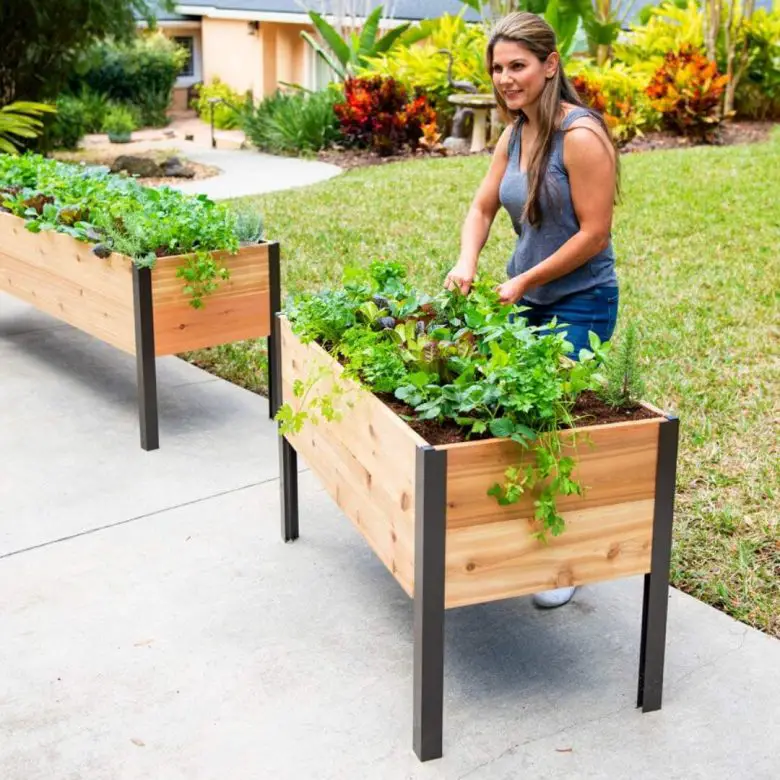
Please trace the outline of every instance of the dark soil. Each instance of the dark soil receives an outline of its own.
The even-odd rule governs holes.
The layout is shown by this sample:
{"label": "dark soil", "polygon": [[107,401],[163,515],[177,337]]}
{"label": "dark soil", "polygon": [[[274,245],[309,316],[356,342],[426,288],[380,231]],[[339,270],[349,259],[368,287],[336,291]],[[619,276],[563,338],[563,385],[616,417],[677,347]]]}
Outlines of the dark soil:
{"label": "dark soil", "polygon": [[[420,420],[412,418],[413,408],[387,394],[378,394],[378,396],[390,409],[407,422],[409,426],[431,445],[447,444],[493,438],[490,433],[474,435],[467,439],[466,430],[453,421],[437,422],[429,420]],[[605,404],[592,391],[587,391],[577,398],[573,412],[576,422],[576,429],[594,425],[650,419],[660,415],[644,407],[638,406],[625,409],[616,409]]]}

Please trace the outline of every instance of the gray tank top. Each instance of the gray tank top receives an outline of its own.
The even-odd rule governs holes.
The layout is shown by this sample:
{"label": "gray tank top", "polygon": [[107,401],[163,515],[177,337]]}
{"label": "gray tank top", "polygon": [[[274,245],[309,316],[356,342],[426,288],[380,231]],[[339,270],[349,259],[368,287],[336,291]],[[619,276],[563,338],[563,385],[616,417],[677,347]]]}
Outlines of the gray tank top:
{"label": "gray tank top", "polygon": [[[508,276],[514,277],[532,268],[547,258],[579,231],[579,224],[573,206],[568,175],[563,162],[563,149],[564,131],[577,119],[591,114],[587,109],[576,107],[562,120],[560,130],[555,132],[548,162],[546,184],[541,193],[542,219],[538,228],[520,220],[528,195],[527,174],[520,169],[521,143],[520,125],[516,124],[509,141],[507,167],[499,188],[500,202],[509,214],[518,237],[514,251],[507,265]],[[542,305],[550,304],[565,296],[600,286],[617,286],[614,251],[611,240],[608,246],[577,269],[549,283],[532,289],[524,296],[527,301]]]}

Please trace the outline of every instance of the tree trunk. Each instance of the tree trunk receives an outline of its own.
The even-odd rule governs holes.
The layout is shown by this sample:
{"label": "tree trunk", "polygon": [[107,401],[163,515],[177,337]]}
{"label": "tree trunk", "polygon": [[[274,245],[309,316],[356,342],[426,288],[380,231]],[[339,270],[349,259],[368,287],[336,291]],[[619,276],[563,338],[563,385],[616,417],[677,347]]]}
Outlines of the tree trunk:
{"label": "tree trunk", "polygon": [[752,18],[755,0],[744,0],[744,6],[740,15],[738,15],[738,0],[730,0],[728,19],[724,29],[727,55],[727,73],[729,80],[725,90],[722,111],[722,116],[728,116],[733,112],[736,89],[746,68],[749,54],[748,46],[743,35],[741,49],[737,58],[737,44],[744,25]]}
{"label": "tree trunk", "polygon": [[715,61],[717,57],[717,45],[718,35],[721,25],[721,6],[722,0],[705,0],[703,6],[704,24],[704,28],[703,32],[707,55],[709,59]]}

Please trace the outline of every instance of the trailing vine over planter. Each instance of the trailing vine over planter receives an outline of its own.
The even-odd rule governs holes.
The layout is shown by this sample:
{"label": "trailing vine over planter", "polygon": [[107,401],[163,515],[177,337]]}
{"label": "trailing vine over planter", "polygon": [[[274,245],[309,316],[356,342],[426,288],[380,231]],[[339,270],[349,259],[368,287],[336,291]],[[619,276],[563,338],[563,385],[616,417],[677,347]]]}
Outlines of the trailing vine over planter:
{"label": "trailing vine over planter", "polygon": [[[398,263],[372,263],[368,269],[346,269],[342,289],[301,295],[289,301],[284,311],[296,336],[303,342],[315,341],[344,366],[344,376],[402,408],[400,415],[411,424],[432,424],[457,430],[463,439],[494,437],[513,440],[526,451],[520,463],[506,470],[504,483],[495,483],[488,492],[501,504],[515,504],[525,493],[533,493],[539,539],[561,534],[565,524],[556,504],[556,497],[583,493],[584,487],[574,478],[575,458],[563,452],[558,430],[576,427],[575,402],[585,391],[603,392],[602,368],[610,349],[591,333],[591,350],[581,350],[578,363],[567,358],[572,348],[565,338],[565,326],[554,323],[544,330],[529,326],[518,309],[501,303],[490,280],[477,281],[469,295],[445,291],[430,297],[407,285],[404,268]],[[322,373],[312,370],[306,382],[297,381],[292,390],[297,405],[283,404],[277,412],[281,435],[298,433],[307,424],[340,419],[344,391],[337,381],[328,392],[315,393]],[[584,435],[579,431],[572,431],[572,442]]]}
{"label": "trailing vine over planter", "polygon": [[243,240],[258,241],[257,219],[251,220],[202,195],[190,196],[168,187],[145,187],[132,178],[111,174],[103,167],[86,167],[63,163],[32,154],[16,157],[0,156],[0,210],[25,219],[25,227],[32,232],[55,231],[94,245],[93,251],[98,257],[107,258],[114,252],[128,256],[139,267],[153,267],[159,257],[187,256],[177,275],[184,281],[183,290],[194,308],[203,307],[203,298],[216,289],[220,281],[229,278],[229,270],[211,254],[219,250],[235,255]]}

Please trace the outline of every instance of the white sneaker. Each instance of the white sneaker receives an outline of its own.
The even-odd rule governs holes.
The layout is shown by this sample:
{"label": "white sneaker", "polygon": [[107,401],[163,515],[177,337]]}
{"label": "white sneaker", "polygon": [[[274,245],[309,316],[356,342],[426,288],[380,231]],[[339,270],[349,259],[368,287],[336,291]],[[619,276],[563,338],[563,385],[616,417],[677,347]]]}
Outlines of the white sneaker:
{"label": "white sneaker", "polygon": [[540,608],[553,608],[563,606],[571,600],[576,590],[575,586],[547,590],[533,595],[533,601],[534,605]]}

